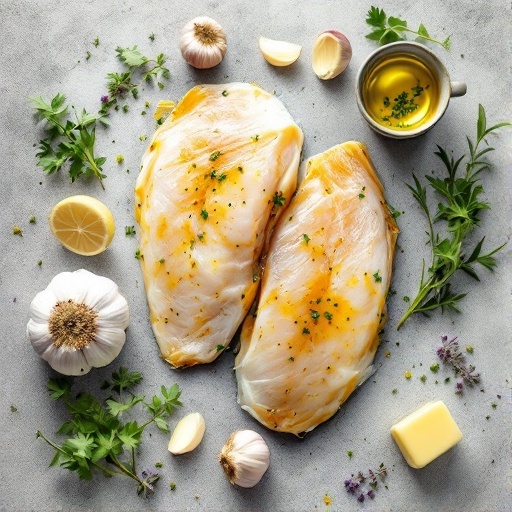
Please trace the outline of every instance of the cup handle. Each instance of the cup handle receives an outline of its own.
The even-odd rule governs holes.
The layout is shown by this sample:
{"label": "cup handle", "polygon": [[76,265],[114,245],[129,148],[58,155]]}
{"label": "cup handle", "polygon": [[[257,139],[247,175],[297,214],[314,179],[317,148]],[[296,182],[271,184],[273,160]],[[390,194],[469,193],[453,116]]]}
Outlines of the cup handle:
{"label": "cup handle", "polygon": [[450,94],[451,97],[458,97],[463,96],[466,94],[467,90],[467,85],[465,82],[453,81],[455,82],[450,82],[451,93]]}

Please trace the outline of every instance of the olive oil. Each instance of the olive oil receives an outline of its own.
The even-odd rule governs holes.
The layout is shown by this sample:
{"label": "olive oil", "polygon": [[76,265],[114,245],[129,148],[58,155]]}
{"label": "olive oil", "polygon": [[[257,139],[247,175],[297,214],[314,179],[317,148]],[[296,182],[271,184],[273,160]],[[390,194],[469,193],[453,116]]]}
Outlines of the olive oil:
{"label": "olive oil", "polygon": [[436,76],[421,59],[409,54],[397,54],[382,59],[373,66],[363,82],[362,93],[365,109],[375,122],[390,129],[400,131],[418,128],[429,121],[436,115],[439,101],[440,87]]}

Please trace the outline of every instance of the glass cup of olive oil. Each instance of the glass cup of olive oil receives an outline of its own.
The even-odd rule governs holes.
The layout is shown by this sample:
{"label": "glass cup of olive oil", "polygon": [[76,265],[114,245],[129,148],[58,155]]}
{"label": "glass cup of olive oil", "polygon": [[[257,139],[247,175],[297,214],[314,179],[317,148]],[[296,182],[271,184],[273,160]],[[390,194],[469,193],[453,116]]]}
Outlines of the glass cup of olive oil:
{"label": "glass cup of olive oil", "polygon": [[451,97],[462,96],[466,93],[467,85],[463,82],[453,82],[443,64],[435,54],[426,47],[418,43],[401,41],[383,46],[369,55],[358,72],[356,83],[357,104],[363,117],[375,131],[385,136],[397,139],[416,137],[426,132],[440,119],[446,110]]}

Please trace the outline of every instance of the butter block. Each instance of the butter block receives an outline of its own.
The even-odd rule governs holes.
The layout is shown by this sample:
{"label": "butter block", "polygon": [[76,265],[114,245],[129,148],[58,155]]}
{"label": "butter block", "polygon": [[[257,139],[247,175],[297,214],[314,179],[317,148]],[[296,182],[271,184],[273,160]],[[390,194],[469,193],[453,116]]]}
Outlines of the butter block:
{"label": "butter block", "polygon": [[391,434],[396,442],[408,464],[412,467],[417,469],[422,468],[457,444],[462,438],[462,433],[442,400],[426,404],[391,427]]}

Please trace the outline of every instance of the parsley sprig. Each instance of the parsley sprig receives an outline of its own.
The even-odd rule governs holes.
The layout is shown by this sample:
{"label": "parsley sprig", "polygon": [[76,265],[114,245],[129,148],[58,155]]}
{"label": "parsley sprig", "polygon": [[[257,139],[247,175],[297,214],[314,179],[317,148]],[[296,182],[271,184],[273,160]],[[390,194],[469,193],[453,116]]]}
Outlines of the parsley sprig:
{"label": "parsley sprig", "polygon": [[70,108],[66,103],[66,97],[59,93],[48,102],[40,96],[31,98],[38,119],[44,121],[44,130],[47,137],[40,141],[36,155],[38,159],[37,165],[43,168],[45,173],[52,174],[58,171],[65,165],[69,163],[69,173],[72,183],[81,175],[88,176],[95,176],[104,189],[103,181],[106,177],[102,170],[102,166],[107,159],[103,157],[96,157],[94,153],[95,135],[95,129],[98,122],[106,124],[103,114],[90,114],[84,108],[80,113],[71,107],[74,116],[70,116]]}
{"label": "parsley sprig", "polygon": [[145,56],[138,50],[137,45],[132,48],[126,48],[116,47],[117,58],[125,65],[126,70],[122,72],[113,72],[107,74],[107,86],[109,95],[102,98],[103,105],[100,112],[107,114],[112,107],[118,107],[118,100],[130,94],[135,98],[138,98],[140,83],[135,83],[137,78],[143,82],[150,82],[155,79],[159,88],[162,89],[164,85],[161,80],[170,78],[170,70],[164,66],[166,59],[163,53],[158,54],[155,59],[151,59]]}
{"label": "parsley sprig", "polygon": [[[76,471],[81,479],[92,480],[94,472],[99,472],[108,477],[116,475],[124,475],[136,481],[138,494],[150,495],[154,490],[154,484],[159,480],[159,474],[144,469],[138,477],[136,466],[136,450],[140,445],[144,429],[153,423],[161,430],[165,432],[169,431],[167,419],[181,403],[179,399],[181,392],[177,383],[168,388],[161,386],[160,395],[155,395],[147,402],[143,396],[133,394],[130,390],[142,381],[142,375],[137,372],[129,372],[125,367],[112,374],[112,381],[104,383],[102,387],[116,393],[118,398],[110,397],[102,402],[90,393],[82,393],[76,396],[71,395],[71,381],[67,379],[50,379],[48,385],[51,397],[56,400],[61,399],[65,402],[70,418],[59,428],[58,433],[68,436],[61,444],[51,441],[38,430],[37,435],[55,449],[55,455],[49,466],[59,465],[71,471]],[[123,422],[120,418],[137,404],[141,404],[150,417],[140,424],[136,421]]]}
{"label": "parsley sprig", "polygon": [[[458,303],[467,293],[453,293],[450,288],[452,276],[459,271],[463,271],[478,281],[478,276],[474,266],[478,264],[492,271],[497,264],[493,255],[501,249],[505,244],[498,247],[487,253],[481,253],[485,236],[471,250],[467,246],[466,236],[479,224],[481,211],[491,208],[490,203],[482,201],[479,197],[485,190],[480,182],[482,173],[490,170],[490,164],[482,157],[495,149],[487,145],[481,150],[481,145],[491,133],[505,126],[512,126],[510,122],[502,122],[487,128],[486,114],[483,106],[479,105],[476,142],[472,142],[468,136],[469,158],[465,166],[465,171],[459,172],[466,154],[456,160],[439,146],[436,154],[442,161],[446,168],[447,174],[446,178],[426,177],[431,187],[441,198],[434,215],[430,212],[427,202],[427,190],[413,174],[414,186],[408,186],[427,218],[429,229],[429,242],[431,249],[431,263],[425,275],[424,262],[417,295],[398,323],[398,329],[413,313],[427,313],[438,308],[447,308],[459,312]],[[447,236],[443,236],[433,228],[437,221],[445,221]]]}
{"label": "parsley sprig", "polygon": [[450,36],[442,41],[431,37],[425,26],[421,23],[417,30],[410,29],[406,21],[397,17],[387,16],[383,9],[371,6],[366,17],[366,22],[372,27],[372,31],[366,35],[367,38],[378,42],[378,44],[383,45],[393,42],[406,40],[404,33],[408,32],[417,35],[416,40],[419,42],[427,41],[440,44],[449,51],[451,45]]}

